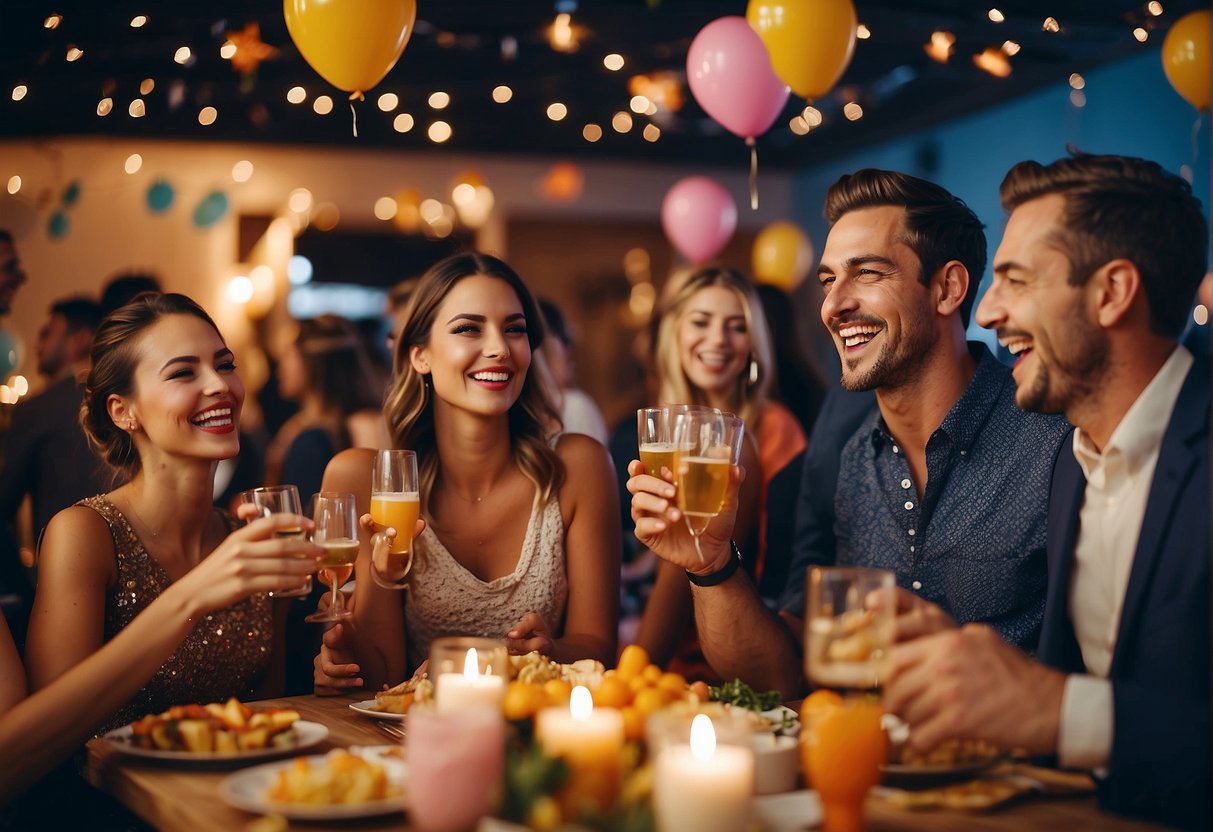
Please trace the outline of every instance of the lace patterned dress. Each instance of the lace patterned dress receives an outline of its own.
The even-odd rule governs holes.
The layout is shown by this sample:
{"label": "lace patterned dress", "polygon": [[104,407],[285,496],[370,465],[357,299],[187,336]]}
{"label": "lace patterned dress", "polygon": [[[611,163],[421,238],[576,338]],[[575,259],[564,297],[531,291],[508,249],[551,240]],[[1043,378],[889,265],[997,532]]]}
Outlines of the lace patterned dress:
{"label": "lace patterned dress", "polygon": [[[204,616],[142,690],[107,722],[102,731],[127,724],[146,714],[160,712],[172,705],[221,701],[231,696],[246,696],[268,664],[272,649],[273,629],[270,599],[264,594],[258,594]],[[152,558],[121,511],[103,494],[79,502],[103,516],[111,531],[117,559],[117,582],[107,587],[104,638],[107,643],[172,583],[162,567]],[[234,526],[234,518],[226,518],[230,526]]]}
{"label": "lace patterned dress", "polygon": [[428,525],[417,541],[413,576],[405,604],[409,667],[415,667],[429,656],[431,642],[436,638],[451,635],[470,635],[504,639],[506,632],[528,611],[538,612],[556,636],[562,632],[568,596],[563,520],[557,498],[553,496],[545,505],[533,508],[517,564],[513,572],[488,582],[482,581],[457,562]]}

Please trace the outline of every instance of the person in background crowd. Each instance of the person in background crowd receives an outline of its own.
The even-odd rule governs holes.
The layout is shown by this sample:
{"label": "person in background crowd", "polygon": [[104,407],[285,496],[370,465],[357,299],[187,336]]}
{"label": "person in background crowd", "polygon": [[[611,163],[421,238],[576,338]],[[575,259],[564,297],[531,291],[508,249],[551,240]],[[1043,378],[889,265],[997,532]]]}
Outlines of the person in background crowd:
{"label": "person in background crowd", "polygon": [[[511,654],[539,651],[562,663],[590,657],[609,663],[615,659],[620,543],[610,464],[603,446],[586,436],[551,432],[558,419],[542,379],[533,372],[533,357],[545,338],[543,320],[530,290],[507,264],[492,256],[470,253],[449,256],[429,270],[418,285],[397,343],[395,375],[384,407],[395,445],[418,453],[422,522],[414,540],[411,573],[402,558],[386,558],[387,542],[396,534],[414,535],[414,529],[382,530],[364,516],[364,531],[386,531],[364,541],[359,557],[353,619],[327,631],[316,664],[316,693],[329,694],[401,681],[427,658],[432,639],[449,634],[478,634],[504,639]],[[334,457],[325,474],[324,489],[354,492],[362,509],[369,505],[374,452],[353,448]],[[392,592],[404,579],[409,592]]]}
{"label": "person in background crowd", "polygon": [[117,309],[129,302],[143,292],[150,292],[159,293],[163,291],[159,278],[153,274],[138,272],[130,272],[114,276],[108,281],[102,291],[100,301],[100,317],[104,318]]}
{"label": "person in background crowd", "polygon": [[790,295],[775,286],[760,284],[754,287],[762,306],[771,333],[772,355],[774,362],[771,397],[784,405],[796,418],[806,436],[810,434],[817,416],[823,405],[828,386],[801,338],[797,314]]}
{"label": "person in background crowd", "polygon": [[[78,419],[82,395],[82,373],[86,373],[93,332],[99,320],[97,303],[83,297],[71,297],[52,303],[47,321],[40,330],[36,350],[38,371],[48,383],[42,392],[14,407],[11,426],[4,439],[3,464],[0,468],[0,521],[12,523],[26,495],[31,499],[35,541],[55,513],[101,490],[107,477],[91,452]],[[14,587],[30,602],[34,589],[27,582],[23,588]],[[19,638],[24,627],[14,626]]]}
{"label": "person in background crowd", "polygon": [[[769,398],[775,367],[765,313],[752,284],[738,271],[706,267],[690,274],[664,303],[656,339],[655,360],[660,387],[658,397],[661,404],[704,404],[736,414],[747,424],[742,463],[750,475],[742,486],[738,536],[753,554],[747,571],[760,583],[767,566],[766,508],[771,480],[799,457],[806,445],[804,433],[790,410]],[[700,656],[693,635],[679,644],[692,619],[690,590],[684,571],[662,563],[636,639],[656,663],[663,664],[678,650],[677,669],[686,675],[715,678]]]}
{"label": "person in background crowd", "polygon": [[117,488],[58,513],[48,526],[41,549],[37,593],[25,651],[30,687],[40,691],[110,644],[159,600],[158,613],[180,638],[163,655],[172,657],[158,666],[146,663],[145,646],[127,638],[123,650],[110,649],[104,672],[111,673],[115,665],[145,669],[136,693],[103,719],[104,727],[113,727],[176,704],[220,700],[232,696],[268,697],[281,692],[283,636],[272,615],[267,590],[295,585],[315,566],[322,549],[302,538],[274,538],[274,529],[296,527],[306,518],[278,515],[236,530],[234,518],[211,507],[215,463],[238,452],[236,426],[245,394],[232,355],[210,317],[185,295],[144,293],[111,314],[96,331],[80,418],[93,449],[126,480]]}
{"label": "person in background crowd", "polygon": [[[270,482],[295,484],[305,501],[321,490],[325,468],[334,455],[350,447],[379,448],[391,445],[381,408],[382,393],[358,333],[347,319],[334,315],[324,315],[298,323],[298,335],[284,353],[278,365],[278,384],[280,396],[300,404],[300,409],[277,434],[267,456],[271,469]],[[311,597],[294,599],[287,619],[287,694],[293,695],[311,692],[313,682],[312,660],[320,648],[321,630],[304,621],[328,589],[316,580]]]}
{"label": "person in background crowd", "polygon": [[26,281],[26,275],[22,267],[12,234],[4,229],[0,229],[0,317],[6,316],[11,311],[12,303],[17,291]]}
{"label": "person in background crowd", "polygon": [[550,337],[545,339],[543,353],[547,360],[547,366],[552,375],[563,429],[565,433],[578,433],[590,436],[605,446],[610,440],[603,415],[595,402],[587,393],[575,387],[573,356],[574,341],[563,313],[553,301],[540,298],[538,303],[546,325],[546,332]]}
{"label": "person in background crowd", "polygon": [[1062,766],[1094,770],[1103,808],[1191,829],[1209,829],[1211,764],[1210,646],[1210,368],[1177,342],[1206,267],[1207,226],[1188,182],[1145,159],[1079,154],[1045,166],[1029,161],[1014,166],[1002,183],[1001,198],[1010,216],[994,265],[994,282],[978,308],[977,316],[1015,356],[1016,403],[1029,411],[1064,412],[1076,429],[1055,458],[1049,521],[1049,594],[1036,662],[984,626],[969,626],[897,647],[893,675],[884,704],[910,721],[910,742],[923,749],[953,737],[977,738],[1039,754],[1057,754]]}
{"label": "person in background crowd", "polygon": [[[877,405],[847,440],[839,458],[837,480],[815,484],[834,492],[835,551],[807,553],[822,558],[815,563],[878,567],[894,571],[900,588],[898,632],[902,638],[951,625],[951,620],[988,622],[1016,644],[1035,645],[1044,611],[1046,519],[1050,465],[1068,427],[1060,417],[1026,414],[1015,407],[1013,378],[984,345],[966,343],[965,329],[987,253],[981,223],[964,203],[939,186],[901,173],[868,169],[841,177],[826,195],[826,214],[832,225],[817,273],[826,294],[820,317],[833,336],[842,362],[842,386],[852,391],[875,390]],[[705,652],[717,671],[795,696],[804,686],[796,634],[802,630],[804,575],[811,563],[798,560],[790,571],[779,617],[768,610],[730,552],[731,512],[723,512],[700,538],[708,563],[702,564],[681,527],[670,484],[642,474],[630,480],[638,536],[661,556],[689,571]],[[732,622],[748,622],[740,632]]]}

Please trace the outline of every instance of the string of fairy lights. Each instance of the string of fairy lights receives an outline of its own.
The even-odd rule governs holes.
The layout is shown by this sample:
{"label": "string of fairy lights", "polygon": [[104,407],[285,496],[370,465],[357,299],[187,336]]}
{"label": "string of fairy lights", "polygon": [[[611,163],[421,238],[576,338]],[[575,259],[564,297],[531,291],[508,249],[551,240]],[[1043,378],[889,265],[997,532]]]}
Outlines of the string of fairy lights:
{"label": "string of fairy lights", "polygon": [[[647,143],[661,140],[663,124],[683,106],[685,80],[677,71],[632,75],[626,84],[630,97],[626,106],[615,111],[606,123],[575,120],[570,101],[553,100],[544,105],[544,116],[552,122],[574,124],[584,141],[592,145],[602,140],[608,129],[620,135],[632,133],[642,116],[648,119],[637,133]],[[439,146],[454,137],[456,126],[441,113],[451,102],[451,94],[438,89],[428,96],[429,114],[403,109],[400,94],[390,91],[377,95],[376,108],[390,118],[391,129],[398,134],[410,134],[424,121],[424,137]],[[242,30],[225,32],[218,55],[244,71],[254,71],[261,61],[274,59],[277,49],[262,42],[254,23]],[[1006,78],[1013,72],[1013,60],[1023,46],[1015,39],[1005,39],[970,56],[974,66],[995,78]],[[569,12],[560,12],[545,31],[550,47],[557,52],[575,52],[590,32],[575,22]],[[286,102],[301,107],[309,104],[314,114],[323,118],[340,111],[332,95],[296,84],[286,91]],[[787,122],[787,128],[794,136],[806,136],[828,122],[829,114],[818,104],[811,103]],[[955,52],[957,37],[946,29],[935,29],[922,47],[929,59],[941,64],[948,64]],[[1132,37],[1139,43],[1146,43],[1156,20],[1164,14],[1163,5],[1157,0],[1149,0],[1141,15],[1129,16]],[[851,85],[842,87],[838,110],[844,121],[859,122],[866,114],[861,92]],[[156,87],[156,80],[148,77],[139,86],[140,95],[125,102],[125,110],[131,119],[144,118],[148,113],[147,98]],[[123,106],[104,88],[95,108],[96,117],[105,118]],[[213,103],[199,107],[196,121],[203,127],[214,125],[222,115]],[[514,100],[514,90],[506,84],[496,84],[488,95],[496,105],[506,105]],[[621,73],[628,63],[624,55],[611,51],[601,59],[605,71]],[[192,66],[199,56],[185,43],[174,50],[173,62],[184,67]],[[1042,31],[1056,36],[1066,31],[1057,18],[1049,15],[1039,24]],[[65,48],[64,59],[70,63],[85,59],[85,49],[74,42]],[[11,101],[20,102],[30,93],[30,82],[18,81],[11,89]],[[169,108],[174,109],[184,101],[184,86],[175,83],[169,90]],[[985,15],[994,26],[1006,23],[1007,14],[992,6]],[[873,38],[873,30],[866,24],[860,23],[855,34],[860,44]],[[47,15],[42,25],[49,30],[57,29],[64,19],[61,13]],[[131,29],[145,29],[149,21],[148,15],[137,14],[128,22]],[[501,47],[503,54],[517,50],[517,38],[504,38]],[[1070,98],[1075,107],[1083,107],[1086,100],[1077,86]],[[453,32],[439,32],[435,36],[439,44],[455,42]]]}

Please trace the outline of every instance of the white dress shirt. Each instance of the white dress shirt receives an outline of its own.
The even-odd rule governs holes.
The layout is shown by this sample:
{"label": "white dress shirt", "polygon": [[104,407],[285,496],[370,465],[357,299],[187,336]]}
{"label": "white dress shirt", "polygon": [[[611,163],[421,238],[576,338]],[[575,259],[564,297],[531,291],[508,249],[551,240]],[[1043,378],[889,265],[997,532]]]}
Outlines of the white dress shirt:
{"label": "white dress shirt", "polygon": [[1164,434],[1193,360],[1187,349],[1179,345],[1127,411],[1101,452],[1080,427],[1074,432],[1073,453],[1087,480],[1081,509],[1069,591],[1070,618],[1087,673],[1068,676],[1064,689],[1059,736],[1059,760],[1064,767],[1097,768],[1107,765],[1113,744],[1113,688],[1107,677],[1112,662],[1125,595]]}

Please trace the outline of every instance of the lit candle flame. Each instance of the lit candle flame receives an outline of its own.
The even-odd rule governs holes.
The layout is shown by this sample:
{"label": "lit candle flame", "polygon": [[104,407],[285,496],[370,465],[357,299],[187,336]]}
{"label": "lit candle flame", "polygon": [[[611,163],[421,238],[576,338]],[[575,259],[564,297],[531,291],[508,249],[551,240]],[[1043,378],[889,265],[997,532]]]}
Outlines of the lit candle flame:
{"label": "lit candle flame", "polygon": [[714,755],[716,746],[716,738],[713,725],[710,718],[705,714],[698,714],[693,718],[690,734],[690,746],[692,757],[697,761],[710,761]]}
{"label": "lit candle flame", "polygon": [[582,685],[578,685],[573,689],[570,699],[570,714],[575,721],[582,722],[587,721],[592,713],[593,709],[592,697],[588,688]]}
{"label": "lit candle flame", "polygon": [[464,677],[476,677],[480,675],[479,670],[478,655],[475,648],[469,648],[466,654],[464,668]]}

